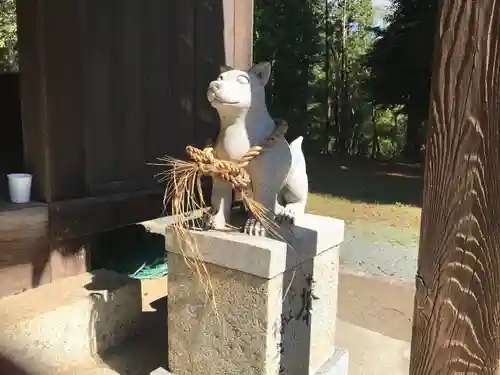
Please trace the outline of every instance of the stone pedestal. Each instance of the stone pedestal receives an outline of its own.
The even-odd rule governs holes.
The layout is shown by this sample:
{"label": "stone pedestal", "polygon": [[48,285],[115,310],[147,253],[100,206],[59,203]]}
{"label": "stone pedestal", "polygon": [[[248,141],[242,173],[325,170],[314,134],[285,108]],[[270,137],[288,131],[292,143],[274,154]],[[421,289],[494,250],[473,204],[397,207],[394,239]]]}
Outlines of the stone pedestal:
{"label": "stone pedestal", "polygon": [[322,367],[335,353],[335,335],[339,257],[339,246],[343,240],[345,222],[335,219],[308,215],[284,236],[288,244],[272,239],[247,236],[239,233],[211,231],[207,232],[192,232],[198,250],[204,260],[203,264],[210,276],[211,290],[215,295],[216,310],[206,293],[207,289],[186,262],[181,250],[177,239],[169,228],[166,235],[169,267],[168,300],[169,370],[176,375],[311,375],[320,373]]}

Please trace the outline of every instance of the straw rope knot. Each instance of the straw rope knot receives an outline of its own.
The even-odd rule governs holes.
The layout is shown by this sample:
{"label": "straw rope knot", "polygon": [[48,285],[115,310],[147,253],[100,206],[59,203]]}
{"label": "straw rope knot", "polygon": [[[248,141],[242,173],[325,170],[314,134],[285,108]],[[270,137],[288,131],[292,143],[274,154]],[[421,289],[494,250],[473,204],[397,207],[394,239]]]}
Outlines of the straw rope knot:
{"label": "straw rope knot", "polygon": [[196,163],[199,173],[228,182],[236,189],[241,191],[250,189],[251,179],[246,167],[267,148],[271,147],[279,140],[283,137],[287,130],[288,126],[284,121],[280,120],[278,125],[273,133],[260,145],[254,146],[247,151],[240,161],[236,162],[218,159],[215,155],[212,147],[201,149],[191,146],[186,146],[186,151],[191,160]]}

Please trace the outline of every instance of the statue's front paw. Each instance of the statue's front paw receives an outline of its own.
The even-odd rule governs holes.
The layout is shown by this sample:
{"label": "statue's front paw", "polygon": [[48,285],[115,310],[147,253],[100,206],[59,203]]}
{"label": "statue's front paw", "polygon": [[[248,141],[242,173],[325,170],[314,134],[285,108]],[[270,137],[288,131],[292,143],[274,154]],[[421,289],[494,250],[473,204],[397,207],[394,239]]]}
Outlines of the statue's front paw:
{"label": "statue's front paw", "polygon": [[204,230],[221,230],[225,228],[226,226],[225,221],[222,217],[222,220],[219,215],[211,213],[212,212],[205,212],[202,217],[201,220],[201,229]]}
{"label": "statue's front paw", "polygon": [[267,232],[267,231],[263,224],[259,220],[254,217],[250,217],[246,222],[243,228],[243,233],[254,236],[266,236]]}
{"label": "statue's front paw", "polygon": [[287,223],[293,225],[295,224],[296,214],[294,210],[289,207],[285,207],[276,217],[276,221],[280,224],[284,224]]}
{"label": "statue's front paw", "polygon": [[205,212],[202,217],[201,220],[201,229],[204,230],[208,230],[215,229],[214,218],[215,217],[211,214],[207,212]]}

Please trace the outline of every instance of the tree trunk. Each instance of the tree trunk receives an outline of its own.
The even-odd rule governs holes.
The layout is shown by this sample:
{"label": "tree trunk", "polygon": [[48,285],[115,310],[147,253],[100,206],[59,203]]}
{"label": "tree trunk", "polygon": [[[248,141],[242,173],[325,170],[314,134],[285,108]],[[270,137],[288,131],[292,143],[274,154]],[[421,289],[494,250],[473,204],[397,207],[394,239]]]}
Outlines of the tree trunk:
{"label": "tree trunk", "polygon": [[345,156],[348,150],[348,145],[350,129],[349,115],[348,104],[347,71],[346,39],[347,35],[346,24],[347,20],[346,19],[347,14],[346,11],[346,4],[344,1],[342,15],[341,54],[340,61],[341,65],[340,72],[340,78],[341,82],[340,87],[340,122],[338,140],[338,146],[337,151],[340,156]]}
{"label": "tree trunk", "polygon": [[378,134],[376,123],[376,109],[374,105],[372,108],[372,119],[373,133],[372,144],[371,157],[374,161],[376,159],[379,153]]}
{"label": "tree trunk", "polygon": [[403,151],[403,155],[408,159],[412,161],[420,161],[421,147],[422,149],[423,141],[421,138],[421,129],[424,118],[424,116],[428,114],[422,113],[418,106],[414,104],[410,103],[406,108],[407,116],[407,125],[406,130],[405,145]]}
{"label": "tree trunk", "polygon": [[324,152],[327,156],[329,154],[330,144],[330,137],[331,115],[331,98],[330,91],[331,93],[330,82],[330,44],[329,46],[330,39],[329,20],[330,14],[329,9],[329,4],[328,0],[325,0],[324,4],[325,10],[324,16],[325,38],[325,59],[324,63],[325,81],[325,118],[323,139],[324,145]]}
{"label": "tree trunk", "polygon": [[497,374],[500,358],[500,151],[500,67],[500,4],[494,0],[441,0],[435,50],[431,94],[429,132],[426,155],[425,183],[421,227],[410,365],[410,375],[468,374],[487,375]]}

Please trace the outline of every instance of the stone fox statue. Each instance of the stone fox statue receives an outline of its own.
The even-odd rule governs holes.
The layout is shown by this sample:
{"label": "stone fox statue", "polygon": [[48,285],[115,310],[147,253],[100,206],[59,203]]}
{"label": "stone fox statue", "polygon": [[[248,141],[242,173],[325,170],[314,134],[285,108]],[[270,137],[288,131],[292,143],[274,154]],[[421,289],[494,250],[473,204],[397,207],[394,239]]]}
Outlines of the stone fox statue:
{"label": "stone fox statue", "polygon": [[[267,61],[255,65],[248,71],[221,68],[221,75],[208,85],[207,97],[211,105],[219,112],[221,130],[214,146],[215,157],[225,160],[239,161],[250,148],[261,143],[275,131],[276,125],[267,110],[265,99],[265,86],[270,78],[271,66]],[[251,179],[253,199],[275,214],[278,223],[287,222],[293,224],[298,217],[304,214],[308,192],[308,181],[305,161],[302,149],[302,136],[289,144],[283,137],[270,148],[266,149],[250,163],[247,169]],[[229,183],[214,178],[211,201],[212,205],[204,220],[206,228],[223,229],[229,219],[231,209],[232,187]],[[263,224],[251,215],[242,230],[249,235],[264,236],[268,233]]]}

